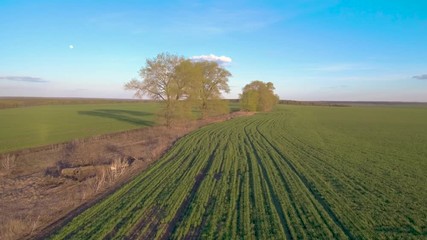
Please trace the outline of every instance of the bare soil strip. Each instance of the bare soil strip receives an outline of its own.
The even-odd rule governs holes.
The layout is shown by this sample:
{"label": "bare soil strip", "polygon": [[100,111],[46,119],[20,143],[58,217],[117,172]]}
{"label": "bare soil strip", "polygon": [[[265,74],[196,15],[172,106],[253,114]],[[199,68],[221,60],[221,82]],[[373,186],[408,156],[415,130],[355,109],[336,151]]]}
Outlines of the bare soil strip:
{"label": "bare soil strip", "polygon": [[[84,139],[79,139],[69,142],[11,152],[0,155],[0,162],[11,159],[10,168],[0,170],[0,223],[0,239],[42,239],[65,224],[73,218],[109,195],[131,180],[155,161],[173,145],[176,140],[194,130],[211,123],[227,120],[246,113],[237,112],[228,115],[190,122],[171,128],[161,126],[149,127],[117,133],[91,137]],[[131,159],[132,163],[127,167],[118,171],[114,164],[118,162],[122,163]],[[81,174],[77,177],[69,176],[74,169]],[[91,169],[87,176],[83,175],[81,170]],[[61,171],[67,172],[68,176],[61,175]],[[72,170],[62,171],[67,168]]]}

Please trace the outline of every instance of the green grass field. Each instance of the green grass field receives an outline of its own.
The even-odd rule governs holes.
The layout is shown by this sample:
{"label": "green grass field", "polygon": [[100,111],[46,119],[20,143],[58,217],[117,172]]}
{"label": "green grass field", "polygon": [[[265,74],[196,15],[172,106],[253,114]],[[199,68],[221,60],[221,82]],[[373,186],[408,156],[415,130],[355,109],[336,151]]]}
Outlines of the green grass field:
{"label": "green grass field", "polygon": [[125,99],[108,99],[86,98],[54,98],[32,97],[0,97],[0,109],[8,108],[27,107],[45,105],[65,105],[88,104],[100,104],[123,103],[129,103],[144,102],[144,100],[140,100],[132,99],[133,100]]}
{"label": "green grass field", "polygon": [[87,137],[95,135],[121,131],[147,126],[153,125],[155,120],[155,112],[160,108],[157,103],[140,103],[119,103],[97,104],[54,105],[48,105],[18,108],[0,109],[0,153],[3,152],[67,141],[77,138]]}
{"label": "green grass field", "polygon": [[133,239],[146,238],[178,239],[189,238],[232,239],[416,239],[427,238],[427,112],[425,108],[355,107],[321,107],[279,106],[275,112],[240,118],[207,126],[180,139],[170,151],[147,170],[115,193],[82,213],[53,235],[52,239]]}

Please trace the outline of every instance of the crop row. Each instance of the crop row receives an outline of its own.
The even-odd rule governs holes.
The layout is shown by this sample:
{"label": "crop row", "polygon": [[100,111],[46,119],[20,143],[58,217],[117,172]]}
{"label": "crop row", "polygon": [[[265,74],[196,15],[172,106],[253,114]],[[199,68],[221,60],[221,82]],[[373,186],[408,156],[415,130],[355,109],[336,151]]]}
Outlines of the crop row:
{"label": "crop row", "polygon": [[[290,108],[266,114],[258,114],[252,117],[234,119],[223,123],[210,125],[184,137],[161,159],[131,182],[106,199],[75,218],[50,238],[55,239],[71,238],[80,239],[98,239],[102,238],[123,239],[181,239],[185,238],[246,239],[348,239],[371,238],[416,238],[425,235],[425,227],[422,213],[391,211],[387,204],[396,205],[393,199],[397,187],[386,183],[388,179],[383,173],[388,165],[384,162],[367,171],[361,171],[363,161],[358,154],[364,149],[352,150],[342,143],[351,143],[351,139],[319,124],[310,112]],[[413,201],[410,206],[423,208],[422,193],[411,192]],[[342,137],[335,145],[331,144],[330,134],[337,138]],[[381,156],[372,151],[366,157],[371,158]],[[385,210],[387,215],[380,215]],[[302,127],[317,127],[312,129]]]}

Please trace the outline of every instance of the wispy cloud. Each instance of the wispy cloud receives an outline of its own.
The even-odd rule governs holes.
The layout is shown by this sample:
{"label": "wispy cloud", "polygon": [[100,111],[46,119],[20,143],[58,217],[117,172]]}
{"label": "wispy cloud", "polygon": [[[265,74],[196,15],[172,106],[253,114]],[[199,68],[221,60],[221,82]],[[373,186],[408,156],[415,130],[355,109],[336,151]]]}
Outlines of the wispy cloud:
{"label": "wispy cloud", "polygon": [[207,10],[185,11],[178,13],[175,20],[174,29],[181,31],[212,35],[229,33],[234,32],[253,32],[280,21],[282,18],[279,14],[271,10],[256,9],[232,9],[234,10],[219,8],[208,8]]}
{"label": "wispy cloud", "polygon": [[370,83],[395,82],[404,82],[408,80],[408,76],[404,74],[389,74],[373,73],[368,74],[346,74],[334,75],[324,74],[305,76],[299,79],[300,81],[325,82],[331,82],[329,81],[340,83],[335,86],[337,86],[342,84],[347,85],[347,82]]}
{"label": "wispy cloud", "polygon": [[0,80],[5,80],[21,82],[39,83],[44,83],[48,82],[48,81],[41,78],[36,77],[20,76],[2,76],[4,77],[0,77]]}
{"label": "wispy cloud", "polygon": [[[253,32],[268,26],[282,20],[284,16],[274,9],[240,7],[231,7],[217,6],[217,4],[187,4],[170,7],[165,7],[160,10],[155,8],[148,8],[139,10],[113,12],[98,14],[90,17],[88,21],[98,27],[112,29],[128,31],[134,34],[140,34],[157,32],[178,34],[189,34],[203,37],[207,35],[219,35],[237,32]],[[163,16],[160,20],[158,17],[161,14]],[[157,19],[153,23],[152,19]]]}
{"label": "wispy cloud", "polygon": [[196,61],[211,61],[216,62],[220,65],[224,65],[228,64],[232,62],[232,60],[230,57],[224,56],[217,56],[213,54],[208,54],[210,55],[203,55],[190,57],[191,60]]}
{"label": "wispy cloud", "polygon": [[365,66],[361,64],[345,63],[337,63],[335,64],[323,65],[315,67],[310,68],[308,69],[312,71],[331,72],[340,72],[358,70],[371,70],[372,68]]}
{"label": "wispy cloud", "polygon": [[329,88],[334,89],[340,89],[347,88],[350,86],[346,85],[340,85],[336,86],[332,86]]}
{"label": "wispy cloud", "polygon": [[423,75],[418,75],[411,77],[414,79],[423,80],[427,80],[427,74],[421,74]]}

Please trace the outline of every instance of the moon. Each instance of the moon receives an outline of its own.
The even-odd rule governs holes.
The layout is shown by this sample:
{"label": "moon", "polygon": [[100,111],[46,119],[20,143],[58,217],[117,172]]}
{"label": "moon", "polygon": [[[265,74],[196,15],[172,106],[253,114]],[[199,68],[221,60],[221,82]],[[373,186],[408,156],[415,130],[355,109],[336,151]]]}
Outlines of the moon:
{"label": "moon", "polygon": [[72,49],[75,47],[73,45],[69,45],[69,48]]}

